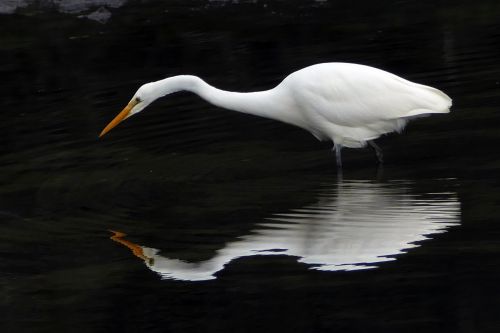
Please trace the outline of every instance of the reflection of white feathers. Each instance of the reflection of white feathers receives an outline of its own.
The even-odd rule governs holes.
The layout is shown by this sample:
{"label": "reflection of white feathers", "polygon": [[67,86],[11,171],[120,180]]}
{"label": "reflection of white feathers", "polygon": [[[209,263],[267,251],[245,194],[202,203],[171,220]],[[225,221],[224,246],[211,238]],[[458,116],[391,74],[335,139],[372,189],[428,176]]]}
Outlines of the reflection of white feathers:
{"label": "reflection of white feathers", "polygon": [[311,264],[314,269],[330,271],[374,268],[380,262],[394,260],[394,256],[416,246],[415,242],[427,239],[430,235],[444,232],[447,227],[460,224],[460,206],[456,194],[450,192],[435,194],[426,198],[409,193],[409,184],[402,183],[380,184],[363,181],[343,182],[335,188],[326,189],[319,194],[319,201],[315,204],[283,214],[276,214],[257,226],[250,235],[242,237],[220,249],[212,259],[197,263],[190,263],[175,259],[170,259],[159,255],[159,250],[142,247],[144,255],[152,259],[146,262],[149,268],[165,278],[195,281],[213,279],[215,273],[223,269],[226,264],[239,257],[259,255],[285,255],[297,257],[300,262]]}

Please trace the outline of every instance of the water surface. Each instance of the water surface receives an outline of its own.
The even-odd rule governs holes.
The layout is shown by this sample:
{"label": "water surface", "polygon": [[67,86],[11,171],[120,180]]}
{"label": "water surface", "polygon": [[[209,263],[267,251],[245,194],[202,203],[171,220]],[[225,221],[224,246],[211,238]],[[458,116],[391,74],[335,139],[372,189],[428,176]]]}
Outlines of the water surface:
{"label": "water surface", "polygon": [[[0,158],[0,328],[4,331],[69,331],[232,332],[263,331],[324,332],[497,332],[499,328],[500,226],[497,219],[500,163],[497,106],[500,100],[499,4],[495,1],[470,2],[466,1],[334,2],[255,2],[153,1],[90,5],[79,11],[63,11],[61,5],[49,6],[27,2],[0,17],[0,106],[2,110]],[[196,74],[219,88],[241,91],[268,89],[294,70],[323,61],[346,61],[376,66],[415,81],[440,88],[455,100],[451,113],[412,121],[402,135],[389,135],[377,141],[384,149],[386,165],[378,170],[370,149],[345,149],[343,178],[338,177],[330,143],[320,143],[306,131],[283,124],[219,109],[191,95],[183,93],[155,102],[148,110],[120,125],[100,141],[96,137],[109,120],[125,105],[140,84],[176,74]],[[110,13],[108,20],[87,19],[100,6]]]}

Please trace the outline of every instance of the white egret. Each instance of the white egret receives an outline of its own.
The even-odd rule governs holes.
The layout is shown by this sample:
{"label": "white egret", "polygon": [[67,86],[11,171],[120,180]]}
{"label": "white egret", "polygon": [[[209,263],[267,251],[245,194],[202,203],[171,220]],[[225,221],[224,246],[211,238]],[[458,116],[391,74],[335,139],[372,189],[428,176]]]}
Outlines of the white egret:
{"label": "white egret", "polygon": [[384,134],[396,131],[401,132],[408,121],[413,118],[434,113],[448,113],[452,103],[451,99],[438,89],[412,82],[385,71],[368,66],[348,63],[323,63],[310,66],[292,73],[274,88],[264,91],[242,93],[220,90],[208,84],[198,77],[190,75],[173,76],[159,81],[147,83],[141,86],[127,105],[104,129],[99,136],[101,137],[123,120],[141,111],[158,98],[179,91],[187,91],[195,93],[208,102],[222,108],[277,120],[297,126],[309,131],[320,140],[333,140],[337,164],[341,168],[341,147],[358,148],[364,147],[368,143],[375,151],[378,160],[381,164],[383,160],[382,149],[372,141]]}

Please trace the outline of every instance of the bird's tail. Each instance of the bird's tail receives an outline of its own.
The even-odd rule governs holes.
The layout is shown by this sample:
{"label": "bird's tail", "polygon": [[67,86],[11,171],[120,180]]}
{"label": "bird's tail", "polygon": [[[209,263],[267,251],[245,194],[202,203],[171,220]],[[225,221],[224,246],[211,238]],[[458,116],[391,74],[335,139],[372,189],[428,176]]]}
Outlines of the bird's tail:
{"label": "bird's tail", "polygon": [[413,117],[426,114],[439,113],[449,113],[452,105],[452,99],[447,95],[443,92],[437,89],[428,86],[422,85],[418,85],[421,89],[419,93],[414,97],[418,98],[418,103],[421,107],[414,109],[407,113],[406,117]]}

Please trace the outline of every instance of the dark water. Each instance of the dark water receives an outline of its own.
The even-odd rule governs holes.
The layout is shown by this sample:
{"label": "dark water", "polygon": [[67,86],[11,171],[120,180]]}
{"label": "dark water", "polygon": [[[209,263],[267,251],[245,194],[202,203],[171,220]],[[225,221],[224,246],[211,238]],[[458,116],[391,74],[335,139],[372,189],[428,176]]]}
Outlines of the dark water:
{"label": "dark water", "polygon": [[[301,1],[228,4],[202,1],[133,1],[104,8],[112,15],[104,24],[37,3],[0,17],[0,134],[0,328],[2,332],[101,332],[105,331],[158,332],[498,332],[500,328],[500,221],[496,215],[500,207],[499,103],[500,99],[500,2],[490,1],[305,2]],[[343,181],[337,175],[330,144],[317,142],[308,132],[279,123],[215,108],[187,93],[158,101],[145,112],[125,122],[100,141],[96,135],[127,102],[140,84],[176,74],[196,74],[219,88],[246,91],[271,88],[290,72],[310,64],[327,61],[346,61],[371,65],[443,90],[455,100],[451,115],[429,117],[411,123],[403,135],[391,135],[378,140],[385,153],[386,167],[378,171],[369,149],[345,150]]]}

